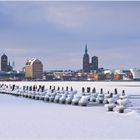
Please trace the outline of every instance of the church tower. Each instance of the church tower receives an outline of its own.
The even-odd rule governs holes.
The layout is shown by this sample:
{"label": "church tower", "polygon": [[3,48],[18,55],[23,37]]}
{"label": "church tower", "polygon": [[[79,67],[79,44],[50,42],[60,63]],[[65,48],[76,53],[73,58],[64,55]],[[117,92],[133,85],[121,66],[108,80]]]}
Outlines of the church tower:
{"label": "church tower", "polygon": [[7,72],[8,71],[7,66],[8,62],[8,58],[4,53],[1,57],[1,71],[3,71]]}
{"label": "church tower", "polygon": [[10,64],[10,60],[8,64],[8,58],[4,53],[1,57],[1,71],[8,72],[13,70],[12,66]]}
{"label": "church tower", "polygon": [[92,59],[91,65],[91,69],[92,71],[96,71],[97,73],[98,69],[98,57],[97,56],[93,56]]}
{"label": "church tower", "polygon": [[87,43],[85,47],[85,52],[83,58],[83,72],[90,72],[90,68],[89,57],[87,47]]}

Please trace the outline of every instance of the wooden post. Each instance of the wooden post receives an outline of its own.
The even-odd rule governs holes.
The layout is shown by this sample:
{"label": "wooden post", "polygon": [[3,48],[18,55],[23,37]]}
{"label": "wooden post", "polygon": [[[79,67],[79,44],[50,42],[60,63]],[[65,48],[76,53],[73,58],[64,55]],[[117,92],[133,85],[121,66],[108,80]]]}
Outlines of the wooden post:
{"label": "wooden post", "polygon": [[103,91],[103,90],[102,87],[100,92],[102,95]]}
{"label": "wooden post", "polygon": [[95,86],[92,91],[92,93],[96,93],[96,91]]}
{"label": "wooden post", "polygon": [[117,88],[114,89],[114,94],[118,94]]}
{"label": "wooden post", "polygon": [[86,92],[85,91],[85,88],[83,86],[82,88],[82,93]]}
{"label": "wooden post", "polygon": [[87,93],[90,93],[90,87],[87,87]]}

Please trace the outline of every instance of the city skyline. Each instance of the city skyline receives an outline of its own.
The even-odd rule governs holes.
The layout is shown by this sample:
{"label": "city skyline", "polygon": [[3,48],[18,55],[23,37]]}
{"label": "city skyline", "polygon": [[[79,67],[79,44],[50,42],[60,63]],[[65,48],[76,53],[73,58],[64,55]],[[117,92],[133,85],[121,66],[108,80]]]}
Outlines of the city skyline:
{"label": "city skyline", "polygon": [[0,1],[0,31],[0,40],[1,56],[4,52],[8,56],[10,60],[14,60],[18,70],[21,70],[26,63],[27,59],[36,58],[40,59],[43,62],[44,70],[59,69],[82,69],[82,59],[86,43],[88,48],[88,54],[93,57],[94,55],[99,57],[99,67],[110,68],[110,69],[117,68],[132,68],[136,67],[139,68],[138,59],[140,58],[139,54],[140,48],[140,39],[139,41],[140,33],[140,21],[139,17],[140,9],[140,2],[110,2],[98,2],[94,1],[84,2],[46,2],[31,2],[27,1],[21,2],[4,2]]}

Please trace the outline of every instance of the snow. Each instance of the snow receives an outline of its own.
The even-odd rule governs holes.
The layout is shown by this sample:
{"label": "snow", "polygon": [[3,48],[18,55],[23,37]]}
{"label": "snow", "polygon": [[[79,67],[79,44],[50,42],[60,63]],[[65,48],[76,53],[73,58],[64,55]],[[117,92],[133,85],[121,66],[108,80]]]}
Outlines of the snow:
{"label": "snow", "polygon": [[95,86],[97,92],[100,92],[100,89],[103,88],[103,93],[108,91],[113,92],[116,87],[120,93],[123,89],[125,92],[130,98],[129,100],[130,104],[125,111],[125,113],[118,113],[117,111],[109,112],[107,110],[104,106],[104,104],[100,104],[100,105],[96,103],[92,106],[85,107],[65,104],[55,103],[51,103],[39,100],[34,100],[22,97],[18,97],[10,95],[0,94],[0,139],[22,139],[20,138],[29,139],[90,139],[140,139],[140,132],[139,134],[140,126],[140,82],[0,82],[0,83],[11,84],[15,84],[20,86],[27,85],[45,85],[45,88],[49,88],[50,85],[58,87],[59,86],[61,87],[72,86],[74,90],[78,90],[78,92],[81,92],[82,87],[89,87],[94,88]]}
{"label": "snow", "polygon": [[61,81],[51,82],[37,82],[39,81],[33,82],[18,82],[20,81],[14,82],[10,82],[10,81],[8,82],[0,82],[0,83],[4,83],[13,84],[13,83],[21,86],[26,85],[24,86],[37,85],[44,85],[46,86],[44,87],[49,89],[49,86],[55,86],[57,89],[58,85],[61,89],[63,86],[66,90],[66,86],[68,86],[70,88],[72,85],[73,89],[79,90],[77,91],[81,92],[82,91],[82,87],[88,88],[86,87],[91,87],[91,91],[95,86],[96,88],[96,92],[100,92],[100,90],[102,87],[104,92],[111,91],[109,92],[114,92],[114,89],[117,88],[118,92],[122,92],[123,88],[127,94],[136,94],[138,93],[139,95],[140,87],[140,82],[89,82],[91,81],[87,82],[65,82]]}

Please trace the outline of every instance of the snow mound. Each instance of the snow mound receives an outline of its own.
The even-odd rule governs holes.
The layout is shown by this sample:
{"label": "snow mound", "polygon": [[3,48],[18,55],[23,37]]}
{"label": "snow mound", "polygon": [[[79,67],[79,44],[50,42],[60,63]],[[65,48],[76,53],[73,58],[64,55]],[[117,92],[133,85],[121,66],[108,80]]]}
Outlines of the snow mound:
{"label": "snow mound", "polygon": [[139,114],[140,116],[140,110],[132,110],[128,112],[127,115],[131,115],[130,116],[132,115],[135,116],[139,116],[140,118]]}

